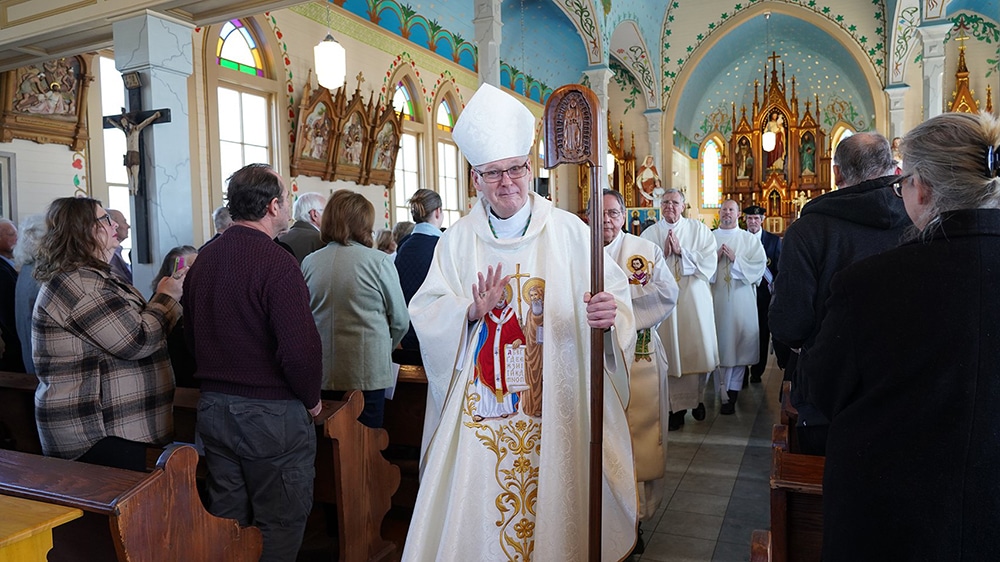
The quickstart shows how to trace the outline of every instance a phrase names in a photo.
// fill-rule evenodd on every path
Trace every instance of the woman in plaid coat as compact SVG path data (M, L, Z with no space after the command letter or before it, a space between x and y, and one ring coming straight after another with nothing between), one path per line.
M181 315L180 300L185 269L161 280L148 304L136 289L111 273L109 263L119 243L116 233L117 225L95 199L66 197L53 201L46 216L48 233L40 248L34 276L42 283L32 318L33 357L39 382L35 397L36 419L44 455L142 470L145 466L145 446L167 443L173 431L172 408L174 382L166 347L166 336Z

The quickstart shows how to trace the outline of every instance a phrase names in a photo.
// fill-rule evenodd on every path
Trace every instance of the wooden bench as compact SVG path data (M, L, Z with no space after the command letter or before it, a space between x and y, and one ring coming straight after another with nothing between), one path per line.
M391 499L400 482L400 469L383 458L380 452L388 446L388 436L385 430L368 428L356 421L365 404L361 391L352 391L345 395L345 402L323 400L323 411L317 418L317 435L316 478L314 484L314 497L316 501L336 505L339 542L339 560L346 562L376 561L390 559L399 547L395 544L382 538L381 529L383 520L391 505ZM174 407L175 433L178 440L194 442L194 433L200 390L179 387L175 392Z
M798 413L795 407L791 402L791 381L783 381L781 387L781 395L782 397L779 418L780 423L788 428L788 436L787 443L789 452L796 453L800 452L797 434L795 430L798 418Z
M0 432L0 449L6 449L38 454L42 453L40 442L34 418L34 396L38 381L34 375L19 373L0 372Z
M770 479L771 496L770 501L770 531L753 531L751 547L751 562L773 561L778 562L819 562L821 553L823 528L822 519L822 485L825 457L797 454L789 451L787 426L777 423L772 430L772 465Z
M80 509L104 519L117 559L121 561L135 560L164 561L191 560L254 561L259 559L262 548L261 532L255 527L241 528L236 521L213 516L204 509L195 486L195 469L199 456L193 447L174 445L162 453L152 473L137 472L6 450L0 451L0 494ZM100 551L101 537L90 535L73 542L73 548L62 549L63 554L73 559L106 559ZM60 559L58 539L51 560ZM60 527L70 533L75 522ZM98 552L82 551L92 544Z

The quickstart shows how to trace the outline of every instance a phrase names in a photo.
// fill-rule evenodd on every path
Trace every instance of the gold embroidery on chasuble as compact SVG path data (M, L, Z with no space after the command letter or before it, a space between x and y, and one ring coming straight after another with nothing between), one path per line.
M480 444L495 457L494 483L483 483L487 489L495 489L497 545L510 561L530 562L533 553L540 452L542 407L545 279L521 272L521 263L516 268L500 302L486 315L475 337L474 370L466 388L464 426L473 430Z
M647 260L643 255L633 255L628 258L629 270L629 285L637 285L644 286L650 281L653 268L653 264Z
M651 362L653 351L651 345L651 329L645 329L637 331L634 359L636 361L644 361Z

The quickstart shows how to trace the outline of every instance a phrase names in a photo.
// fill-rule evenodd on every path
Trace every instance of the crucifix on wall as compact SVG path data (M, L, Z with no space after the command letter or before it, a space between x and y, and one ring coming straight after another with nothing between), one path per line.
M130 195L134 198L134 208L133 223L135 259L140 263L152 263L149 239L149 226L148 195L145 168L145 152L142 131L151 125L171 122L170 109L161 109L149 111L142 110L140 73L134 72L122 75L128 92L130 112L126 112L124 107L120 115L103 116L103 129L117 128L126 135L126 153L123 157L123 163L127 171Z

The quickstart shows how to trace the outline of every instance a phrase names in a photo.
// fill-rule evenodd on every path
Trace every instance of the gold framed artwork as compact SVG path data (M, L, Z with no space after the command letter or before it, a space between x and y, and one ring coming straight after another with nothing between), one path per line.
M87 94L92 77L90 73L93 55L89 54L62 58L26 66L0 74L0 142L9 142L15 139L28 140L43 144L65 144L75 151L82 150L89 138L86 122L86 104Z

